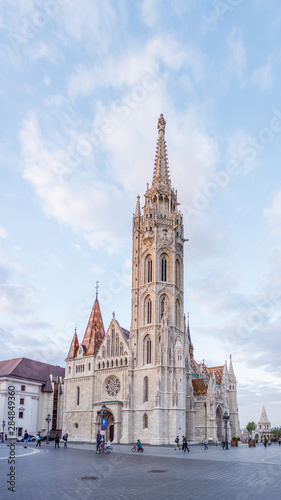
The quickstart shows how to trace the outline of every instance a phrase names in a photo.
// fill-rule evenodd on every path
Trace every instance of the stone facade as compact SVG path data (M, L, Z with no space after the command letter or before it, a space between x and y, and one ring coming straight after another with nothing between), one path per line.
M223 412L229 412L231 435L238 436L239 426L237 399L237 384L231 360L228 370L227 364L211 368L195 362L189 326L184 314L184 244L186 240L184 236L183 216L178 209L177 192L172 188L169 175L165 136L165 121L162 114L158 121L158 137L152 185L147 187L144 206L142 211L139 196L133 218L131 327L129 332L120 326L114 315L105 334L97 295L83 340L80 346L75 332L66 361L65 391L63 428L69 435L69 439L94 441L97 431L100 427L100 417L97 413L105 403L107 421L106 438L123 443L130 443L139 438L145 443L156 444L174 443L175 437L185 435L192 441L202 441L206 435L216 440L221 440L223 429Z

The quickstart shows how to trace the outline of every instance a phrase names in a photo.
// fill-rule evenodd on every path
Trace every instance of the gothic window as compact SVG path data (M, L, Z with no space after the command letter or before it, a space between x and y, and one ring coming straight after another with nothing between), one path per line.
M116 368L118 365L118 360L116 359L115 364Z
M108 336L107 341L107 357L110 357L110 339Z
M163 296L161 300L160 307L161 319L163 318L165 310L166 310L167 306L167 303L165 295L164 298Z
M113 328L112 327L111 343L111 355L112 357L116 354L114 354L115 342L115 329Z
M103 347L102 350L102 358L105 358L105 347Z
M148 416L146 413L143 418L143 428L148 428Z
M116 356L119 356L119 337L117 334L116 339L116 347L115 345L116 349Z
M165 255L164 255L161 260L161 281L167 281L167 260Z
M107 361L107 368L109 368L109 361Z
M121 341L120 346L120 356L123 356L123 344Z
M105 362L103 362L102 367L104 370L105 366Z
M123 360L121 358L120 363L121 367L123 364Z
M144 340L143 347L143 360L144 364L150 364L151 362L151 340L150 336L147 335Z
M80 388L81 387L77 386L76 391L76 401L77 407L80 403Z
M101 367L100 361L98 364L98 369L102 368Z
M180 276L180 265L179 260L176 260L175 269L175 283L178 288L180 288L181 284L180 281L181 283Z
M111 367L115 366L114 365L113 359L111 362Z
M69 375L71 372L71 367L69 365Z
M143 398L143 402L147 402L148 401L149 393L149 384L148 377L145 377L144 380L144 387Z
M180 328L180 304L178 299L177 298L175 306L176 312L175 310L176 314L176 327L179 328Z
M118 378L114 377L111 377L107 380L106 385L106 391L109 396L114 397L119 393L121 386L121 384Z
M125 358L124 363L126 366L127 364L127 358Z
M147 283L152 282L152 259L150 255L148 255L145 260L144 280L144 283Z
M147 324L150 324L151 323L152 315L152 303L150 298L148 298L147 303L147 312L146 310L147 316Z

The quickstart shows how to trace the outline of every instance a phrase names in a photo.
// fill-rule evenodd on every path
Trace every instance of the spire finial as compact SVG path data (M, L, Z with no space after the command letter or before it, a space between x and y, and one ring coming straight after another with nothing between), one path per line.
M96 300L98 297L98 291L99 285L99 281L96 281L96 288L95 286L96 290Z
M115 319L115 312L113 310L112 315L113 319Z
M77 335L77 324L75 324L75 335Z
M164 135L165 133L165 128L166 122L164 118L163 114L160 114L160 116L158 120L158 124L157 129L158 127L158 133L160 134L162 131Z
M168 162L166 149L165 136L165 128L166 122L162 113L159 118L157 127L159 136L157 142L155 163L153 175L152 187L160 188L171 189L171 182L169 177Z

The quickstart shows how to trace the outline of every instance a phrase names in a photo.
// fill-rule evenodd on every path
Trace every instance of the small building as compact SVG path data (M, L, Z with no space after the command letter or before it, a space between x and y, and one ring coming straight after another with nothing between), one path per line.
M265 437L268 440L272 438L271 427L271 423L268 418L264 405L262 410L260 419L258 423L257 428L255 432L255 438L256 442L262 442Z
M40 430L42 435L46 435L48 426L46 420L47 415L50 414L50 435L61 432L62 424L63 386L65 370L64 368L33 360L26 358L18 358L0 362L0 419L6 423L6 427L4 431L7 437L22 437L26 429L29 434L35 435ZM8 400L9 392L15 393L15 416L16 434L14 435L8 432Z

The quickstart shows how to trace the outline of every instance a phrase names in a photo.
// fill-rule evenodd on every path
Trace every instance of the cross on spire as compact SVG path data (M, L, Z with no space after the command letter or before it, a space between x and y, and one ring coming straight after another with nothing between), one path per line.
M96 300L98 297L98 291L99 285L99 281L96 281L96 288L95 286L96 290Z

